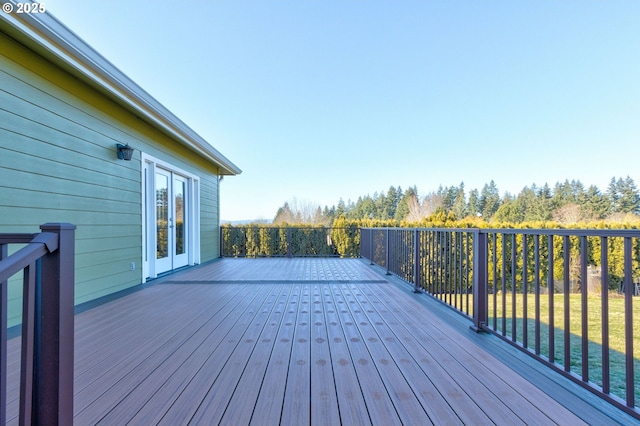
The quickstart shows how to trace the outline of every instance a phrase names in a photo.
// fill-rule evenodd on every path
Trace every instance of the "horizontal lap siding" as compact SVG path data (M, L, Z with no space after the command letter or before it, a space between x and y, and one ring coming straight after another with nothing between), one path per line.
M217 200L218 183L216 179L203 179L200 184L201 204L201 261L205 262L219 257L219 224Z
M40 224L47 222L69 222L76 225L76 303L81 303L142 283L142 194L140 150L196 175L200 178L202 212L201 216L202 260L209 260L217 255L217 180L214 167L58 68L0 34L0 232L37 232ZM17 324L20 313L20 293L16 280L12 280L9 324ZM116 159L116 143L128 143L137 149L131 162ZM135 271L130 270L131 261L136 263Z

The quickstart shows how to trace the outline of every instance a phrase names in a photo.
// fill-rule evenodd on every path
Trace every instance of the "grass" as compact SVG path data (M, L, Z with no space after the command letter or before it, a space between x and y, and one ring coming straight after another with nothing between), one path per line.
M626 392L624 298L612 293L608 298L609 308L608 318L602 318L602 297L589 296L587 301L588 371L588 380L601 387L603 383L602 324L606 322L609 326L610 393L625 400ZM581 295L571 293L568 297L569 305L569 344L570 350L568 361L570 371L582 377L582 310ZM561 366L565 366L564 344L565 340L565 325L564 294L555 294L553 299L554 361ZM496 312L495 317L497 321L495 330L513 339L512 328L513 324L512 293L497 294ZM635 386L634 390L636 407L640 399L640 298L633 298L633 345ZM540 313L540 334L539 351L542 356L549 358L550 336L550 321L551 303L547 294L540 295L539 309ZM535 295L527 294L526 301L527 347L535 351ZM515 294L515 317L516 339L519 343L524 344L524 309L525 305L523 294ZM494 328L494 294L489 294L489 326ZM503 296L507 302L504 315L507 327L503 329Z

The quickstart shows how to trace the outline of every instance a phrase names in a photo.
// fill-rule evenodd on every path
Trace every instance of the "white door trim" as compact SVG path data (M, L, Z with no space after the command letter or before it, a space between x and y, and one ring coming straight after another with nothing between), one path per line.
M142 165L142 226L142 248L143 252L142 277L143 282L151 278L156 278L159 272L156 271L156 229L155 186L155 173L158 167L186 180L185 197L186 201L185 212L187 223L185 230L187 250L186 265L193 265L200 262L200 197L199 192L200 178L196 175L143 152L141 157Z

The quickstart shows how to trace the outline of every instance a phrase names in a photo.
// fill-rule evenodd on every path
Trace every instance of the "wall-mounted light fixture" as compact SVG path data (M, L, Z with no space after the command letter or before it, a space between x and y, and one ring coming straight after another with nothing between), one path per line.
M132 157L134 149L127 144L125 145L121 144L117 144L117 158L123 160L130 161Z

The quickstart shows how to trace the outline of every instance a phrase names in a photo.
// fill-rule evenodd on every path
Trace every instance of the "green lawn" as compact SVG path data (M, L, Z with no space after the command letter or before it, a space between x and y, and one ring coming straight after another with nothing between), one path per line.
M611 393L625 399L625 373L624 298L613 293L609 297L609 313L608 318L609 332L610 379ZM602 297L589 296L587 305L589 346L588 344L589 380L602 387ZM582 333L581 318L582 314L581 295L572 293L569 297L570 361L570 370L578 376L582 376ZM554 355L556 364L564 365L564 294L555 294L553 302L554 316ZM634 352L635 400L637 407L640 399L640 298L633 298L633 319L634 328L633 344ZM540 295L540 354L549 357L549 318L550 304L549 295ZM527 294L527 324L528 347L535 350L535 295ZM523 325L524 311L523 294L516 294L516 329L517 341L522 343L524 339ZM506 301L506 335L512 337L512 293L505 293ZM497 331L502 334L502 294L497 294ZM489 326L493 327L494 321L493 294L489 294Z

